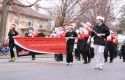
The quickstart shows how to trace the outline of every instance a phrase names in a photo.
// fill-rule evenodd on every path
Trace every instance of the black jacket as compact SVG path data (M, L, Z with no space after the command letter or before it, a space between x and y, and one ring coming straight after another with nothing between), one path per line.
M105 36L99 37L93 32L91 33L91 37L95 36L94 37L94 44L101 45L103 45L104 47L105 43L104 39L107 39L107 35L108 37L110 33L109 30L109 29L103 22L103 24L99 26L96 26L92 29L97 33L105 33Z

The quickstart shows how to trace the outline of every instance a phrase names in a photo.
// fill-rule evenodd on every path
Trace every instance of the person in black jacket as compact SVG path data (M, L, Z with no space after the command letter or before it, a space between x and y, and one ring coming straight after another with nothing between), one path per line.
M18 32L15 30L16 26L15 24L11 24L10 26L10 30L8 34L8 38L7 40L6 39L6 43L7 41L9 39L9 45L11 58L9 61L10 62L14 62L15 60L15 55L13 49L15 46L14 40L14 36L18 36Z
M102 70L104 63L104 53L105 43L104 39L108 38L106 37L109 36L110 32L109 33L109 28L102 22L104 22L104 18L101 16L97 16L96 20L97 26L93 27L93 30L90 37L89 38L87 42L90 43L91 36L92 38L94 35L94 46L95 54L96 64L96 68L94 69L98 69Z
M67 65L72 65L73 61L73 54L72 54L74 46L75 38L76 40L78 36L76 32L73 31L73 25L71 24L69 24L67 30L68 28L68 31L65 36L67 40L67 52L66 57Z

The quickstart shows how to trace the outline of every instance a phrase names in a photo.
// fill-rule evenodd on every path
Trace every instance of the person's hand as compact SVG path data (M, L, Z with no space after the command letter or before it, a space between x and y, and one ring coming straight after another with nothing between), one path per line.
M70 39L74 39L74 37L70 37Z
M68 36L67 38L66 36L66 40L69 40Z
M101 34L97 34L98 37L101 37L103 35Z
M90 39L88 39L87 41L88 45L90 43Z

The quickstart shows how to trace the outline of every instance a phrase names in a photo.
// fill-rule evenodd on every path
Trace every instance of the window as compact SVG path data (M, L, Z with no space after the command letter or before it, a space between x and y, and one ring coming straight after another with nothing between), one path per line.
M31 27L29 26L33 26L33 19L29 19L28 17L26 24L26 26Z
M41 20L40 23L39 28L42 28L43 22Z

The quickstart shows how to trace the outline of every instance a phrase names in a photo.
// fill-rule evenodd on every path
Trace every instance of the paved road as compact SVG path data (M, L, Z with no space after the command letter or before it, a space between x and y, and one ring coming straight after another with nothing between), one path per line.
M123 61L119 59L115 59L113 63L105 63L104 68L103 70L95 70L95 61L96 60L92 59L92 62L88 64L83 64L82 65L83 61L74 61L73 65L71 66L67 66L65 61L61 62L57 62L52 58L38 58L34 61L29 60L32 58L24 58L22 59L17 59L14 63L12 62L8 62L7 63L8 59L0 59L0 80L125 80L125 62L121 62Z

